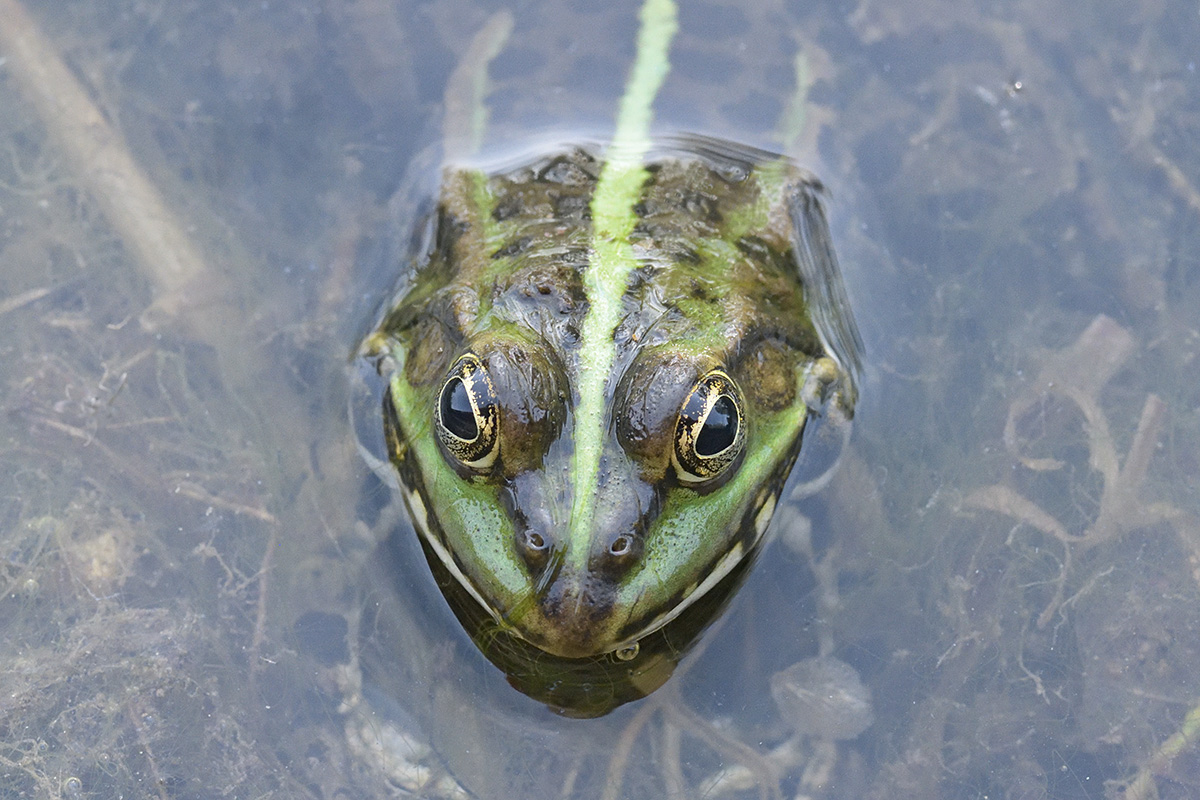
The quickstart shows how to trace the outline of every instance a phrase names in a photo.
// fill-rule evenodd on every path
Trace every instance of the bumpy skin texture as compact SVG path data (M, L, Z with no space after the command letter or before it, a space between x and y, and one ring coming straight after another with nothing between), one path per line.
M503 628L553 655L575 659L619 650L666 624L754 552L797 453L807 414L803 389L815 361L847 338L836 330L817 332L807 306L811 280L836 280L816 179L772 155L704 138L670 141L650 154L629 240L634 259L611 340L611 369L603 380L604 435L597 481L578 486L571 467L581 375L595 364L580 339L591 304L584 278L593 254L590 203L602 167L598 147L575 147L536 162L498 169L447 169L429 252L416 254L416 273L379 329L394 367L385 404L389 445L428 551ZM700 380L714 373L737 399L739 448L731 467L701 482L680 479L680 412ZM465 466L439 441L435 410L465 357L477 359L488 375L487 395L497 418L498 452L484 468ZM575 495L594 493L593 512L583 524L572 518Z

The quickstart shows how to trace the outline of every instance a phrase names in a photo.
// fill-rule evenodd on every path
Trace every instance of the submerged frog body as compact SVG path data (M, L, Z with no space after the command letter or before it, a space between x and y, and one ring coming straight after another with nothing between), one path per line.
M428 557L457 611L482 644L507 634L516 646L562 659L619 662L636 671L667 624L689 617L689 637L674 637L672 664L685 641L711 619L759 546L800 446L809 410L834 388L850 408L856 336L845 308L816 179L777 156L711 139L689 136L652 146L616 206L600 190L606 150L598 146L573 146L511 167L448 167L425 247L367 348L387 382L384 411L388 448Z

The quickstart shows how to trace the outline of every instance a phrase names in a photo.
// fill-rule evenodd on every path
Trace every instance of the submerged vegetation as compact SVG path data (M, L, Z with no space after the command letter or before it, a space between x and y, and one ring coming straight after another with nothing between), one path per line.
M154 235L161 218L130 229L37 102L12 50L0 70L0 451L0 795L37 797L610 797L820 797L1187 798L1200 787L1200 621L1200 278L1200 95L1191 51L1200 23L1186 3L1133 3L1107 9L1019 1L1005 9L940 2L817 6L798 15L765 2L752 18L736 4L696 4L681 16L675 68L690 77L665 89L663 114L700 134L756 136L791 90L795 49L804 50L819 171L833 191L837 246L866 345L866 374L850 449L828 487L778 514L780 537L727 617L659 692L604 721L565 721L521 700L456 632L433 587L404 573L406 554L376 549L403 522L397 502L361 462L346 416L349 351L395 278L395 265L361 257L442 90L441 84L491 11L467 0L412 6L357 0L316 9L291 5L113 3L28 4L49 58L59 58L201 258L206 292L163 310L164 283L133 236ZM558 4L539 15L514 14L512 44L494 62L493 113L503 125L558 95L555 80L595 81L562 101L562 118L605 113L602 65L627 63L628 16ZM813 698L813 685L840 699L832 708ZM748 36L759 59L742 70Z

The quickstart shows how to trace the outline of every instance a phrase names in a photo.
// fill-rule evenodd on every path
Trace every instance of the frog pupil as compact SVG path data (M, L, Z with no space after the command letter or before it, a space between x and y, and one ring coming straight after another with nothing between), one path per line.
M695 450L700 457L710 457L719 453L733 444L736 438L738 427L737 411L733 399L728 395L721 395L713 405L695 441Z
M465 441L473 441L480 433L466 386L460 378L455 377L448 380L442 392L440 403L440 415L443 425L451 434Z

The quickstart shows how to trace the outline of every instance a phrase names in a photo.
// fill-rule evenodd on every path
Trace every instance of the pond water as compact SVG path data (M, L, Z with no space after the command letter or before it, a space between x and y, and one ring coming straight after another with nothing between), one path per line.
M437 592L397 498L363 461L349 413L357 382L352 355L396 283L415 206L434 189L447 88L462 63L489 63L487 147L607 135L633 52L639 4L426 2L0 2L0 787L4 798L438 797L1187 798L1200 793L1200 614L1200 12L1186 2L843 2L684 3L655 129L696 132L774 148L799 80L806 101L796 155L829 185L835 244L866 349L852 438L830 483L778 512L775 541L721 620L661 690L598 720L565 719L515 691L472 645ZM873 723L859 734L837 725L854 701L788 702L787 686L851 693L869 690ZM487 31L512 26L501 47L480 55Z

